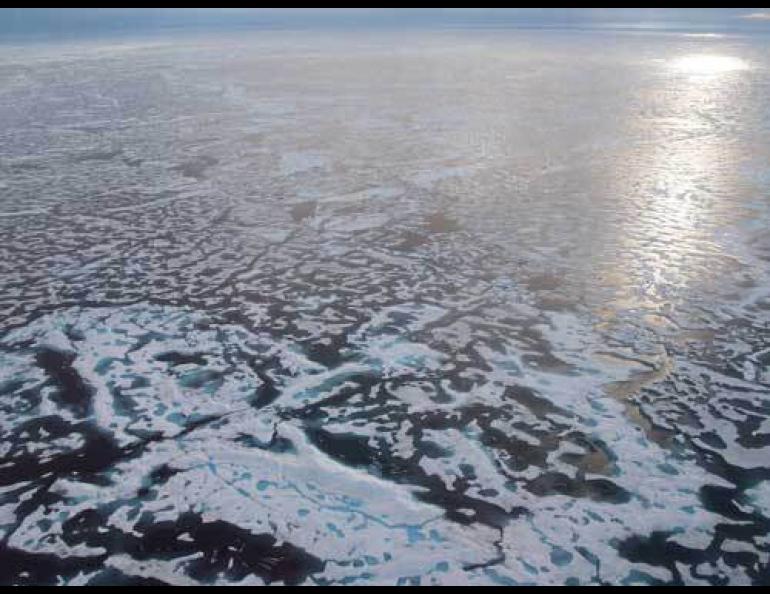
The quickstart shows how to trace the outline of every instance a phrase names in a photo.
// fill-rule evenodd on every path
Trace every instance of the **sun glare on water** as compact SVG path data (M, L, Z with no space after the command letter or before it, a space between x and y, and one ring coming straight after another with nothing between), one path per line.
M675 59L670 62L672 69L683 73L697 75L716 75L734 71L745 70L749 67L746 62L738 58L732 56L709 54L688 54Z

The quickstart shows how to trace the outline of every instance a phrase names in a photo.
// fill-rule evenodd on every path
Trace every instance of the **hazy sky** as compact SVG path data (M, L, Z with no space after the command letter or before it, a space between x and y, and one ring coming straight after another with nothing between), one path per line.
M273 9L256 8L242 9L177 8L173 9L120 9L98 8L74 9L6 9L0 10L0 35L9 36L77 35L169 29L210 29L240 27L267 28L350 27L460 27L464 26L539 27L639 27L681 29L727 30L731 29L770 30L770 10L751 8L703 9L682 9L648 8L644 9L610 8L587 9L575 8L549 9L545 8L477 9L442 8L380 9Z

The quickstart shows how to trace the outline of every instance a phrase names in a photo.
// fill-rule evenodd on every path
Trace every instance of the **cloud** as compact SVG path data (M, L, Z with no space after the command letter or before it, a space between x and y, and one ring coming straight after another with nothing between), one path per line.
M750 20L770 20L770 12L755 12L742 15L739 18Z

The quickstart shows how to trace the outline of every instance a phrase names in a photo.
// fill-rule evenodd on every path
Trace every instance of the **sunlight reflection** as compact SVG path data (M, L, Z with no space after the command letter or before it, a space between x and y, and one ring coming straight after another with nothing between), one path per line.
M664 76L662 88L650 90L644 101L656 103L656 116L636 121L642 140L627 161L635 164L634 171L622 179L619 192L625 194L638 212L624 228L624 255L616 272L620 276L630 276L629 291L619 294L612 309L645 309L655 315L675 309L685 294L701 279L708 277L710 267L720 253L709 234L719 217L719 198L728 193L735 161L734 144L728 141L732 114L737 106L733 90L737 77L748 68L747 63L739 58L717 53L692 53L665 60L665 68L671 76ZM700 84L691 84L690 77L697 77Z
M728 72L744 70L748 69L748 64L742 60L738 58L730 56L709 54L689 54L675 59L670 62L671 66L674 70L688 74L699 75L715 75Z

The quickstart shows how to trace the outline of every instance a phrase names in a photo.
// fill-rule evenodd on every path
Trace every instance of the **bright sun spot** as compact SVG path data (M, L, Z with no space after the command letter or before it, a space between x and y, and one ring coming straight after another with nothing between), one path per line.
M687 74L706 75L714 75L734 71L747 69L748 65L742 60L738 58L724 55L702 54L690 54L672 60L671 65L673 69Z

